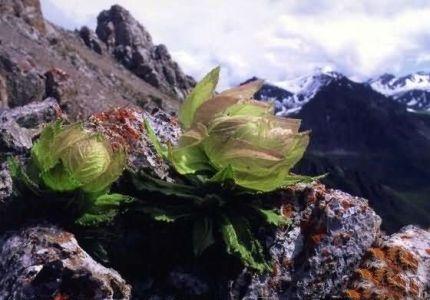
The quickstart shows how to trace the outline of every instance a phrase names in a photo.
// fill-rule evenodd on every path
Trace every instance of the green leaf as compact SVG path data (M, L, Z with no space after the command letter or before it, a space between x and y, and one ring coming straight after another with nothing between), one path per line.
M167 196L174 196L191 199L201 201L203 199L197 196L199 191L197 187L168 182L158 179L148 175L143 172L138 173L140 174L133 173L131 174L132 178L132 182L138 191L147 192L157 192Z
M115 208L120 207L120 205L130 203L134 201L133 197L128 196L122 194L115 193L111 194L105 194L98 197L96 199L93 205L93 210L102 211L106 209Z
M21 182L26 188L30 189L33 193L38 194L41 192L39 184L29 176L24 168L16 157L8 157L7 160L7 164L11 174L12 179Z
M201 143L207 135L207 128L202 124L197 124L183 133L177 145L173 148L170 146L168 150L168 155L169 159L174 166L177 172L183 175L196 173L197 171L212 170L208 159L201 146Z
M189 128L194 120L194 115L199 106L212 97L214 93L219 77L220 67L216 67L207 74L195 87L185 100L180 109L179 114L179 119L181 123L184 128Z
M248 83L223 91L220 95L233 97L241 99L248 99L253 98L254 94L258 92L262 87L265 81L261 80L255 80Z
M43 182L46 186L54 191L61 192L72 191L78 188L83 185L63 166L62 162L58 162L55 166L48 171L41 173L41 177Z
M254 207L261 215L265 220L268 224L276 226L290 225L291 221L272 209L264 209L256 207Z
M58 157L53 156L53 148L54 138L62 129L62 124L59 120L53 124L47 125L43 130L38 140L34 144L31 150L31 155L34 162L41 172L45 172L54 167L58 161Z
M102 224L107 223L113 220L117 214L117 212L112 210L102 214L98 213L86 213L84 214L75 221L76 224L82 226L88 227L93 226L97 226Z
M221 231L228 253L237 256L245 266L249 267L261 273L270 269L269 264L265 261L262 247L258 240L252 234L249 223L242 217L237 217L231 218L224 214L221 217Z
M196 220L193 225L193 250L195 255L198 256L202 254L208 247L215 243L214 236L213 238L212 220L207 217L203 217Z
M147 119L144 119L145 129L146 129L147 135L150 141L154 147L157 153L160 157L167 157L167 149L161 144L152 127L150 123Z
M184 211L181 211L181 207L183 207L184 206L159 208L148 206L144 206L137 209L145 213L150 215L154 220L162 222L171 223L177 220L178 219L186 217L190 215L190 213L184 213Z
M109 189L110 185L118 179L124 171L126 163L126 153L124 149L118 149L111 152L110 157L110 162L106 170L101 174L98 177L94 178L83 186L82 185L82 190L88 193L97 193Z
M79 218L76 221L77 224L83 226L95 226L99 225L103 223L111 222L118 214L120 209L122 205L128 204L134 201L132 197L120 194L115 193L113 194L104 194L99 196L92 200L91 205L87 209L85 213ZM85 200L90 200L92 196L90 195L84 195L84 197L90 197Z
M230 166L232 165L228 165L228 166L219 171L207 181L211 182L215 182L222 183L227 181L234 180L234 172L232 167Z

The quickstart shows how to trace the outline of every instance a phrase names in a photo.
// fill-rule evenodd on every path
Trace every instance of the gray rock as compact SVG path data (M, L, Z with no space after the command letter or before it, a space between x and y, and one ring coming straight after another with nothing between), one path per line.
M32 138L39 134L42 127L45 123L54 121L61 116L61 111L55 99L49 98L45 100L46 101L33 103L24 106L6 110L0 112L0 153L3 152L22 153L31 148L32 144Z
M259 276L251 275L246 271L238 278L231 292L232 298L257 299L323 299L329 296L341 295L350 275L360 262L365 252L379 236L380 219L370 207L365 199L352 196L337 190L327 190L321 185L315 185L310 187L293 189L291 194L282 196L282 210L285 215L293 219L293 226L287 230L277 230L273 237L268 237L266 242L269 247L271 256L275 263L273 273Z
M108 10L102 11L97 18L97 25L96 32L98 36L107 46L118 61L148 83L179 98L183 99L185 96L195 84L194 80L190 77L184 74L176 62L174 62L164 45L154 45L151 37L144 27L135 20L128 11L118 5L114 5Z
M102 300L113 299L130 299L131 288L116 271L105 267L97 263L80 247L72 234L51 226L36 226L6 235L0 242L0 299L24 299L28 300L53 299L98 299Z
M45 23L44 19L42 14L41 7L39 0L1 0L0 5L0 15L8 15L21 18L27 23L42 33L46 32Z
M12 179L11 177L6 163L2 163L1 165L0 163L0 212L2 209L2 207L5 202L7 202L8 198L11 196L12 192Z
M93 31L86 26L83 26L79 31L79 35L84 42L86 46L94 51L99 54L103 54L103 50L101 44L101 42Z
M33 101L40 101L43 99L45 92L45 80L43 75L39 72L33 59L28 55L20 53L11 54L0 49L0 108L21 106Z

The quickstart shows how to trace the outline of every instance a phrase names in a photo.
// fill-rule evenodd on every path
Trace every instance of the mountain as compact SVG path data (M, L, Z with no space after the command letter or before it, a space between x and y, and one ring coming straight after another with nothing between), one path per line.
M379 77L368 82L374 90L391 97L396 101L405 105L412 111L430 111L430 73L422 72L419 72L411 74L405 76L397 77L391 74L384 74Z
M404 224L413 222L426 226L430 226L430 191L428 183L430 179L430 117L423 114L414 114L407 111L405 106L377 92L368 83L357 83L338 73L319 73L299 79L295 86L289 83L290 89L297 92L287 99L282 97L292 92L267 84L254 96L259 99L267 100L267 95L285 105L280 109L277 105L277 114L282 115L287 111L289 116L303 119L302 129L312 131L311 142L305 157L297 168L297 172L316 175L325 173L329 174L323 181L330 186L340 188L356 195L368 198L375 209L383 218L383 228L392 232ZM300 95L307 95L302 102L294 102ZM298 104L292 111L293 104ZM266 91L277 91L271 94Z
M172 58L164 45L154 45L150 34L122 7L115 5L108 10L101 12L97 19L97 28L95 32L86 27L73 31L65 30L45 20L42 14L38 0L1 0L0 8L0 109L18 106L34 101L41 101L48 97L54 97L73 120L83 118L96 111L102 111L118 105L136 106L147 109L162 108L169 112L175 112L185 95L195 83L191 77L184 74L179 66Z
M326 86L333 81L340 80L345 77L341 74L333 71L321 69L317 69L314 73L296 79L277 82L273 84L267 83L261 89L256 96L258 99L275 102L275 110L277 115L282 116L286 116L290 114L296 113L300 110L302 106L308 102L318 93L320 89Z

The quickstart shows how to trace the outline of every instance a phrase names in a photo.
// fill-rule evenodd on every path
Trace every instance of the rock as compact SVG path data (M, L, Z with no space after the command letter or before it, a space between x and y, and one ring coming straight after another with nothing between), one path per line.
M323 299L329 296L341 295L347 283L348 277L360 262L365 252L379 236L380 219L370 207L365 199L352 196L337 190L330 190L319 184L311 186L293 189L288 193L282 195L281 202L283 214L292 219L293 223L292 227L286 230L278 229L273 236L268 236L266 240L272 258L275 263L273 273L259 276L251 275L245 271L236 281L230 293L233 299Z
M171 57L164 45L154 45L151 36L142 25L135 20L128 11L118 5L114 5L108 10L102 11L97 18L97 25L96 32L98 36L107 46L115 57L119 61L138 76L150 84L182 99L190 90L195 84L194 80L190 77L185 75L177 64Z
M73 104L79 95L79 93L74 83L70 78L69 74L62 70L58 68L54 68L45 73L46 81L46 96L55 98L59 103L63 109L67 112Z
M6 163L2 163L1 165L0 163L0 212L1 212L3 204L8 200L12 193L12 179L11 177Z
M103 52L102 47L100 42L101 42L98 38L95 33L86 26L83 26L79 31L79 35L82 39L87 47L91 49L97 53L101 55Z
M21 106L33 101L40 101L44 98L45 90L45 80L42 74L38 70L34 61L29 55L18 53L11 54L0 49L0 108Z
M49 299L98 299L102 300L113 299L130 299L131 288L115 270L104 267L92 259L78 244L73 234L61 230L53 226L36 226L6 235L0 242L0 299L26 299L30 300Z
M399 232L385 238L379 245L375 245L366 252L366 258L355 271L355 275L349 284L349 288L345 292L345 298L351 299L430 299L430 232L411 225L402 228Z
M52 98L49 98L44 101L37 103L32 103L22 107L18 107L0 112L0 153L11 152L15 154L22 153L31 148L32 144L32 138L39 134L42 127L45 123L54 121L61 116L61 111L56 101Z
M152 114L128 108L118 108L109 111L92 115L87 123L87 126L97 132L101 132L109 139L112 144L116 145L126 146L128 153L128 164L130 168L136 171L144 171L161 179L168 179L170 171L167 164L156 152L148 137L144 121L148 120L161 142L165 143L169 142L174 144L179 139L180 129L177 119L160 110L157 111Z
M0 5L0 15L10 15L16 17L21 18L27 23L42 33L46 33L45 23L41 9L41 6L39 0L1 0Z

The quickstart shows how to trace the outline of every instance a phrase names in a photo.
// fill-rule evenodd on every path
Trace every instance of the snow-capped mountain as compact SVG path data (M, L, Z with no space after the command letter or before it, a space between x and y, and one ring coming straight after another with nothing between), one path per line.
M282 116L290 115L299 111L303 105L309 102L317 93L322 87L326 86L333 81L345 78L342 74L329 70L317 69L314 73L291 80L281 81L272 83L266 83L260 91L256 94L256 98L267 101L274 101L275 103L276 114Z
M391 74L384 74L381 76L368 82L372 88L380 93L391 97L398 102L406 105L409 110L417 111L421 111L425 110L430 111L430 73L419 72L411 74L405 76L397 77Z

